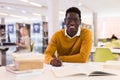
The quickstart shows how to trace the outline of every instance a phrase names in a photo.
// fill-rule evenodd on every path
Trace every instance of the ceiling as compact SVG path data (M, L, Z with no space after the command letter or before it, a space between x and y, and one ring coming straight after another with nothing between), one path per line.
M81 9L82 14L87 15L94 12L98 13L99 15L108 16L108 15L113 16L120 16L120 0L59 0L59 11L61 11L65 12L66 9L72 6L75 6L79 8L80 9ZM0 0L0 17L12 18L9 16L17 16L15 15L22 16L23 18L27 17L32 18L36 18L34 17L38 18L40 13L42 16L46 16L48 15L47 10L48 12L48 8L47 4L48 0L29 0L29 1L41 4L43 6L41 7L34 6L26 2L24 2L20 0ZM83 5L78 5L78 3L80 3ZM3 16L3 13L7 13L5 14ZM36 13L38 14L35 14Z

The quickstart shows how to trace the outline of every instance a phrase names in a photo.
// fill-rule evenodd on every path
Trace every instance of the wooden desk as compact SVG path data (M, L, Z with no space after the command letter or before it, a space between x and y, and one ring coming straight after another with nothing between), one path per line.
M115 76L97 76L91 77L78 75L63 77L56 77L52 70L53 67L51 65L47 65L45 64L43 69L41 70L43 71L32 72L34 73L29 73L19 74L19 75L8 72L5 70L5 67L0 67L0 79L3 80L119 80L120 78L120 70L108 70L108 71L117 73L119 75ZM63 63L63 67L68 66L75 66L75 67L77 66L86 65L85 68L85 70L87 66L88 68L89 69L88 65L89 66L91 66L95 69L103 68L102 67L104 63L101 63L91 62L89 63Z

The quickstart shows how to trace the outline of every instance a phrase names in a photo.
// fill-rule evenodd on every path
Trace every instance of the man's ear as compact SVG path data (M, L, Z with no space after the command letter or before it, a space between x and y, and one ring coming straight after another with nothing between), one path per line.
M64 18L64 24L66 24L66 18Z
M81 25L82 20L81 18L79 22Z

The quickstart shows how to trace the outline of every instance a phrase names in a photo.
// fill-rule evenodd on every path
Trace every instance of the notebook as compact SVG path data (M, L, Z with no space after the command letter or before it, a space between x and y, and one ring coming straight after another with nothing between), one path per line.
M14 74L26 74L30 73L37 72L41 73L43 70L44 69L37 69L25 70L20 71L16 69L17 68L13 65L8 65L10 66L6 66L6 71L7 71Z
M103 66L104 69L111 69L116 70L120 70L120 61L107 61Z

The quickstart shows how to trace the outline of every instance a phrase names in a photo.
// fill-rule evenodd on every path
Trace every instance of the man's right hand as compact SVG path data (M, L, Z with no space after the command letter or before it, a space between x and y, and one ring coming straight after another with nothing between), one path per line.
M53 66L58 67L62 66L62 61L58 58L54 57L51 61L50 64Z

